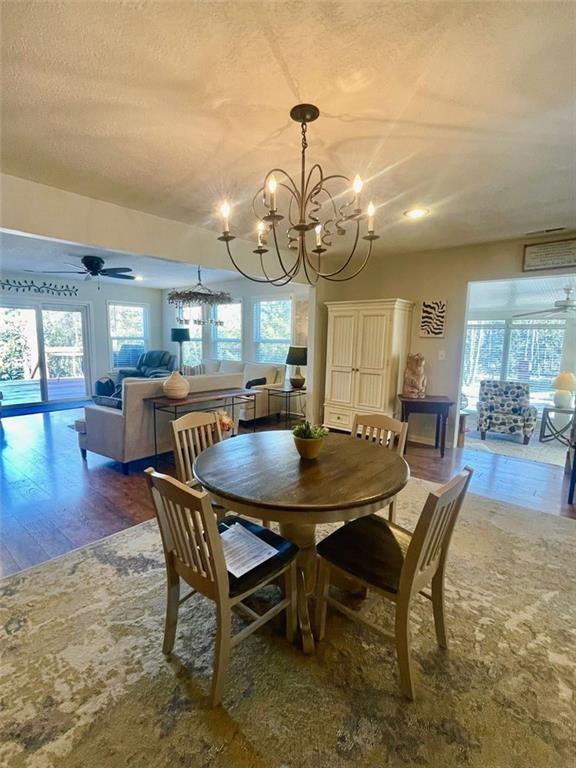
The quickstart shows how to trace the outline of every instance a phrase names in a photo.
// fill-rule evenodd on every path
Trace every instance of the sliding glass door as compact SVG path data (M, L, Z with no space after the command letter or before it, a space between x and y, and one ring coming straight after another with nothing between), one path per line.
M87 340L86 308L81 306L66 306L51 304L28 305L13 302L0 306L0 387L3 407L31 404L85 399L87 395L87 381L89 381L86 350Z

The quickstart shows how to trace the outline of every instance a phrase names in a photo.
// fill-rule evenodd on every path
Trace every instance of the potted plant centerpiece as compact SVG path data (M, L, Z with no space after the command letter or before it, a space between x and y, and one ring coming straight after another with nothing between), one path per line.
M301 457L305 459L313 459L317 458L321 450L324 438L328 435L329 431L325 427L312 425L308 420L303 422L292 429L295 445Z

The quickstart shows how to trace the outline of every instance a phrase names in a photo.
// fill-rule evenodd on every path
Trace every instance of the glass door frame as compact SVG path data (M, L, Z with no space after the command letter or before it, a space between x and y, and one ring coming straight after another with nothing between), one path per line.
M90 398L89 390L92 384L92 363L94 351L92 343L93 333L92 306L91 302L77 302L65 303L61 299L39 298L27 296L1 296L0 301L0 307L4 308L25 309L35 310L36 340L37 338L40 393L41 399L30 402L7 404L2 409L32 407L41 405L71 402ZM42 314L43 310L64 311L77 311L81 312L83 353L83 371L86 390L83 397L76 398L50 399L48 389L47 363Z

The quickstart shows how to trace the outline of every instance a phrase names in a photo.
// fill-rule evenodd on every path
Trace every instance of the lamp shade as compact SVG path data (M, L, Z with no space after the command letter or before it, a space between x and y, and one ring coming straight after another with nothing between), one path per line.
M286 364L291 365L301 366L306 366L307 362L307 347L301 346L290 346L286 360Z
M554 388L558 390L575 391L576 389L576 378L575 374L569 371L563 371L558 374L553 383Z
M190 341L190 337L189 328L171 328L171 342L185 342Z

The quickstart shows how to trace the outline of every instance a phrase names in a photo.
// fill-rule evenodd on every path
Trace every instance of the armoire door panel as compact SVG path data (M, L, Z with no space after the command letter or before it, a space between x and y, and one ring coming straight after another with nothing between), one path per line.
M334 370L330 372L329 386L328 390L330 403L338 403L351 405L353 398L353 376L352 371Z
M358 344L356 360L356 365L360 370L369 369L382 371L386 365L387 343L387 333L388 319L387 314L381 311L360 310L358 326Z
M359 370L356 374L356 388L355 407L380 410L384 409L384 378L381 372L375 373L371 373Z
M352 368L354 363L356 320L356 313L334 313L331 319L331 335L330 362L333 367Z

